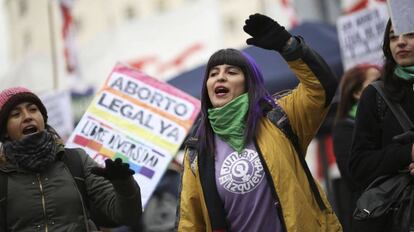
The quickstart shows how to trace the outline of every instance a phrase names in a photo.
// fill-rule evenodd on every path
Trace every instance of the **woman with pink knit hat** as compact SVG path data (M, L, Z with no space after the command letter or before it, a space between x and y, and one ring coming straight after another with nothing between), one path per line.
M106 167L100 167L81 149L65 149L62 141L54 129L47 124L48 117L46 108L38 97L28 89L21 87L15 87L4 90L0 94L0 166L0 231L92 231L97 229L91 218L102 225L127 225L138 228L142 210L141 203L140 188L133 178L134 171L119 159L113 161L109 159L105 161Z

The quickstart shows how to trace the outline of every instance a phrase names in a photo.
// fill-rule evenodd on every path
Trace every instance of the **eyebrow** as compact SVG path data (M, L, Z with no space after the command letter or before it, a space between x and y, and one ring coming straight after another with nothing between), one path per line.
M226 68L231 68L242 69L240 67L233 65L228 65L230 66Z

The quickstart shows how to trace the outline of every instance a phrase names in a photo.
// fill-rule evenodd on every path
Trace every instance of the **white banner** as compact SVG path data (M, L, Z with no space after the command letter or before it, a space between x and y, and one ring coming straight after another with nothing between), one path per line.
M166 81L180 73L193 68L204 63L212 53L221 48L220 44L223 40L221 30L222 29L220 15L217 10L216 1L206 0L194 1L167 13L136 20L123 24L116 28L112 29L106 33L99 34L89 42L81 44L79 51L79 55L82 67L82 73L84 77L93 83L101 85L103 79L95 78L104 76L110 71L108 68L118 61L124 62L157 79Z
M346 70L358 64L367 63L382 65L383 61L382 47L383 37L387 20L389 18L386 4L381 4L368 9L361 10L361 11L340 17L337 22L337 28L344 70Z
M48 124L54 128L62 138L65 142L73 131L74 127L74 121L73 117L70 93L66 90L61 91L56 91L49 93L41 95L40 97L46 108L48 113Z

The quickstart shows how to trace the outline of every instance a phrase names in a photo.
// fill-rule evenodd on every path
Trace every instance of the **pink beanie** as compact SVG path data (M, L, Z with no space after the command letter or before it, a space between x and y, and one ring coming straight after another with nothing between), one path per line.
M4 141L4 137L8 118L9 114L14 107L19 104L25 102L30 102L36 104L43 116L46 125L47 119L47 111L45 107L37 95L36 95L29 90L23 87L13 87L3 90L0 94L0 141Z

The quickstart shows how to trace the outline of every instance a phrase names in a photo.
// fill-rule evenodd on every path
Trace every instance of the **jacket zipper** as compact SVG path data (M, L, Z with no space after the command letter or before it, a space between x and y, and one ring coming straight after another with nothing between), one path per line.
M90 230L88 222L89 219L87 211L86 206L81 193L76 182L75 178L70 171L66 165L65 166L65 171L71 176L72 180L73 187L74 187L79 197L82 209L84 221L85 227L87 232L90 232Z
M276 191L275 187L273 183L273 179L271 175L267 165L263 157L263 155L258 145L257 140L255 137L253 140L260 159L264 168L264 170L266 174L267 180L268 182L273 196L276 201L274 204L277 209L278 215L280 219L282 226L282 230L286 232L287 232L287 230L285 222L283 215L283 211L282 209L280 200Z
M43 187L40 176L40 174L37 174L37 177L39 185L39 189L40 189L42 205L43 209L43 213L45 220L45 232L48 232L48 226L46 212L45 198L44 194Z

